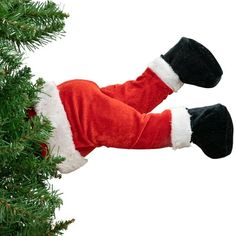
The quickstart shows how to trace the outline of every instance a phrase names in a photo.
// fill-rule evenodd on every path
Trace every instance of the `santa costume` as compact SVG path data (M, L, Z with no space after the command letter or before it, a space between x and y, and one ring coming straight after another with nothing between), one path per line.
M135 80L124 83L101 88L95 83L87 80L70 80L58 85L51 82L45 84L43 90L39 95L40 99L35 108L36 114L46 116L51 122L54 127L53 134L47 144L49 151L54 155L59 155L65 157L65 161L58 165L60 172L67 173L77 169L86 163L85 157L95 148L102 146L132 149L154 149L168 147L178 148L189 147L191 142L199 146L206 155L212 158L219 158L227 156L231 153L233 141L233 124L229 113L226 107L220 104L205 107L190 109L182 107L167 109L160 113L149 113L169 95L179 90L184 83L208 88L216 86L223 73L219 63L208 49L194 40L182 37L179 42L165 54L160 56L150 63L144 73Z

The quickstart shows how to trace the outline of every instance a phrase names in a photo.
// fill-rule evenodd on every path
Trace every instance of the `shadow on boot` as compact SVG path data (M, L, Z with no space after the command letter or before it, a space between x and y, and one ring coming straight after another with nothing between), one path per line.
M210 88L216 86L220 80L221 76L222 76L223 72L219 64L211 52L205 47L196 41L195 40L183 37L178 43L165 54L161 56L172 68L179 77L182 82L185 83L207 88Z
M226 156L230 154L232 150L233 142L233 125L231 117L226 107L220 104L209 106L199 108L189 109L187 110L191 116L191 120L192 136L191 141L200 147L205 154L211 158L221 158Z

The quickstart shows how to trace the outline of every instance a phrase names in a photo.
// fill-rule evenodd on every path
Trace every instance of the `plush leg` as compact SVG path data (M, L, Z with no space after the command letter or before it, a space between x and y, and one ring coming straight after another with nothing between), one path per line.
M59 86L60 96L70 123L74 142L77 149L84 157L86 148L92 148L103 146L119 148L129 148L140 149L161 148L171 146L178 148L190 145L191 135L190 116L185 108L166 110L160 114L148 113L141 113L132 107L122 102L107 95L93 82L81 80L68 81Z
M128 81L123 84L110 85L101 89L103 93L111 97L121 101L134 108L141 113L147 113L151 111L159 104L169 95L173 93L173 89L166 84L160 77L149 68L147 68L144 73L135 80ZM175 75L173 71L173 80Z
M58 86L51 84L44 85L44 92L40 94L40 101L35 108L36 113L46 116L52 123L54 127L53 133L47 144L54 155L61 155L67 158L59 167L63 173L67 173L76 169L83 165L86 161L83 157L97 147L103 146L121 148L150 149L167 147L171 146L175 149L189 146L191 141L200 147L207 156L214 158L225 157L231 153L233 142L233 124L229 113L225 107L219 104L212 106L199 108L187 109L183 107L170 109L158 114L152 113L141 113L132 107L122 102L107 95L94 83L90 81L80 80L74 80L65 82Z
M219 81L223 73L219 64L211 52L201 44L194 40L183 37L178 43L165 54L157 58L151 62L145 72L135 80L129 81L123 84L118 84L105 87L101 89L102 92L111 97L119 100L131 106L141 113L147 113L151 111L169 95L179 90L184 83L190 84L203 87L214 87Z
M207 107L190 109L182 108L174 108L163 112L159 114L151 113L141 113L132 107L118 100L106 95L95 83L89 81L77 80L72 81L68 81L59 86L61 99L71 126L72 131L76 148L84 155L83 151L87 148L93 148L101 146L124 148L146 149L167 147L180 148L189 146L191 141L200 147L207 156L214 158L225 157L231 153L233 141L233 124L229 113L225 107L221 105L216 105Z

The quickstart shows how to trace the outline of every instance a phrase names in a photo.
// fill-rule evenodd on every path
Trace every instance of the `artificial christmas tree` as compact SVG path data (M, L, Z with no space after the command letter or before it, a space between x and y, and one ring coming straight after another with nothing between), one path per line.
M42 3L29 0L1 0L0 5L0 236L20 235L32 235L37 236L48 235L61 235L62 233L72 221L59 222L55 222L55 209L61 205L62 201L59 196L58 192L53 189L48 180L54 177L61 177L57 172L57 166L63 159L63 157L56 157L52 158L49 153L42 159L42 143L46 143L51 135L53 128L48 119L42 116L37 116L29 119L29 108L34 106L39 101L38 94L42 89L44 82L42 79L38 79L36 83L31 82L32 76L30 68L22 64L23 50L26 48L32 50L41 46L55 39L59 36L63 35L64 20L68 15L58 8L56 4L51 1Z

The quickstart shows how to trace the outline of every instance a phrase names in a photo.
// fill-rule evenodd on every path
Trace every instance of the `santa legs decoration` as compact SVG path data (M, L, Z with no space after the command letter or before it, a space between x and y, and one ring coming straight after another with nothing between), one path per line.
M179 90L184 83L210 88L215 86L219 81L223 72L211 52L202 45L191 39L183 38L165 54L154 60L148 67L143 74L136 79L122 84L112 85L101 89L93 82L85 80L73 80L67 81L57 86L52 83L45 83L44 92L39 95L41 99L35 108L37 113L47 116L55 128L53 134L48 143L49 149L54 155L62 155L67 159L58 167L62 173L68 173L82 166L87 160L83 158L90 153L94 148L102 146L133 149L150 149L168 147L176 149L190 146L191 141L199 146L208 157L215 158L225 157L231 153L233 140L233 125L230 115L225 106L218 104L206 107L190 109L182 107L167 109L161 113L151 113L151 111L169 95Z

